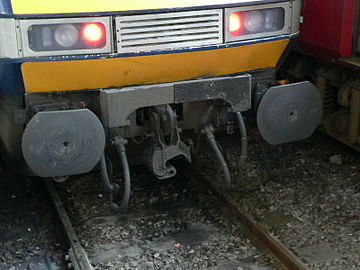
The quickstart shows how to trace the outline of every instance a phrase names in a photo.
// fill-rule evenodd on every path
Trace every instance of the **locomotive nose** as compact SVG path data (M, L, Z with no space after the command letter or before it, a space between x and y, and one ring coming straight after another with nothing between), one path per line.
M322 115L322 101L318 90L311 82L302 82L272 87L267 91L260 102L257 114L257 122L259 130L265 140L271 144L281 144L304 139L309 137L313 133L320 122Z

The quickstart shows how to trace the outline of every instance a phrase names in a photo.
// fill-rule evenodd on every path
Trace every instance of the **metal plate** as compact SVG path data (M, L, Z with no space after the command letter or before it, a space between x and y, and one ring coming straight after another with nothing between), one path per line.
M42 177L51 177L71 175L86 173L93 169L99 161L103 153L105 145L105 135L103 127L97 116L88 109L82 110L40 112L35 115L26 126L22 141L22 148L25 160L31 169L37 174Z
M127 87L119 89L108 89L100 91L100 100L102 116L102 121L106 127L112 128L130 125L129 115L134 112L139 108L169 104L173 104L220 99L224 100L230 104L233 111L245 111L251 108L251 75L242 75L240 76L202 79L187 81L131 87Z
M134 52L158 50L187 48L205 46L219 44L223 43L223 21L221 9L213 9L209 10L180 12L172 12L153 14L134 15L126 16L119 16L115 18L116 24L117 46L118 53Z
M320 95L316 87L311 82L303 82L299 83L272 87L266 93L260 103L257 114L257 122L260 132L266 141L272 144L280 144L304 139L310 136L319 124L322 114L322 103Z
M234 111L245 111L251 108L251 75L240 75L240 76L203 79L175 83L175 103L180 103L221 99L227 101L231 106Z
M16 34L16 30L15 19L5 18L0 18L0 35L2 39L7 41L5 43L4 41L0 47L0 58L16 58L19 56L18 51L18 47ZM3 4L0 4L0 11L1 9L1 5Z
M127 87L120 89L108 89L100 91L100 102L102 114L102 121L106 127L112 128L130 125L129 115L134 112L139 108L167 104L172 104L174 101L174 89L173 84L159 84L157 85L149 85L134 87Z

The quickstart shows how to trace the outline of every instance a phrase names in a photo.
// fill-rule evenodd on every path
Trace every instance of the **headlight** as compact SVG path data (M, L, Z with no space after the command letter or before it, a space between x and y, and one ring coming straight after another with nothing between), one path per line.
M263 6L243 7L226 9L225 14L225 42L274 36L290 33L289 7L289 3L283 3L281 4L274 4Z
M265 17L264 12L260 11L251 11L247 12L244 12L244 27L247 32L252 33L257 33L262 32L264 31L264 27Z
M56 44L63 48L67 48L72 47L78 42L79 36L79 32L77 28L73 25L71 24L64 24L66 25L61 25L56 27L54 32L53 34ZM53 44L52 39L52 32L50 27L48 26L37 26L38 28L42 28L43 31L39 31L45 34L43 37L39 37L43 40L42 44L46 46L43 47L49 47ZM37 36L38 35L33 35L29 32L29 40L35 36ZM31 43L30 41L30 45L31 47Z
M72 24L54 24L36 25L28 27L28 39L30 48L34 51L52 51L76 49L103 48L106 44L106 37L105 26L100 23L76 23Z
M101 53L110 53L112 50L112 36L110 33L111 30L109 18L80 18L78 19L60 19L38 20L27 20L21 21L21 29L23 44L24 56L67 55L78 54Z

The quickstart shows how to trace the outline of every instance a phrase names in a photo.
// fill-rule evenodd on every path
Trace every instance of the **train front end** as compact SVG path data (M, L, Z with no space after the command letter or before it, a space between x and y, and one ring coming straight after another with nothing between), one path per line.
M139 157L159 179L175 176L176 170L169 161L180 156L191 162L192 140L183 138L184 131L191 130L204 135L211 143L214 130L229 129L243 112L256 111L259 129L266 140L274 144L298 140L310 136L319 121L321 113L320 98L314 86L307 82L290 85L275 86L275 68L289 43L299 32L300 1L241 0L149 1L117 1L109 0L97 1L1 0L0 11L0 95L0 133L3 153L9 164L28 169L34 174L43 177L58 177L87 173L100 163L105 164L104 152L107 147L115 146L121 154L125 154L125 144L138 144L140 151Z

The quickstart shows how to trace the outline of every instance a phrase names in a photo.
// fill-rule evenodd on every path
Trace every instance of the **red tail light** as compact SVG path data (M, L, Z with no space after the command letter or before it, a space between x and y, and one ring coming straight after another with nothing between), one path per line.
M235 12L231 14L229 18L229 31L232 36L239 36L243 30L243 16L241 12Z
M265 36L279 35L280 31L287 32L287 30L285 27L285 9L282 7L278 7L274 8L263 9L249 10L241 10L237 11L236 8L229 9L226 25L227 29L226 34L227 34L226 39L228 41L233 41L245 39L256 38L260 37L262 33Z
M106 34L105 29L103 25L99 23L89 23L84 25L81 33L84 42L90 45L95 45L104 42L106 38Z
M56 23L50 24L37 24L30 26L28 30L29 42L30 47L34 52L49 51L74 50L95 49L100 49L106 47L107 35L105 24L101 22L76 22L74 23L68 23L60 24Z

